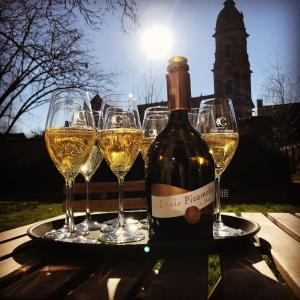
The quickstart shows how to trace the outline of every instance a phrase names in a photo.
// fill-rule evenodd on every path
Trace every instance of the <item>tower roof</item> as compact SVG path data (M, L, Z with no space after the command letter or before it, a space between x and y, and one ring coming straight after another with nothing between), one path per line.
M217 18L216 27L216 34L230 31L235 30L241 30L245 31L245 28L243 18L243 14L242 12L240 13L235 6L235 2L232 0L226 0L224 3L224 7L219 14Z

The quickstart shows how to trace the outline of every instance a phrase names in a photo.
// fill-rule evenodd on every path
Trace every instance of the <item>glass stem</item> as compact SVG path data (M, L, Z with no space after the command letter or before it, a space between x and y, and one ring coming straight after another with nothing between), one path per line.
M216 176L215 180L216 196L216 209L215 222L220 223L222 222L221 216L221 212L220 193L220 176Z
M66 182L66 194L65 209L66 214L65 215L64 225L63 228L67 230L68 229L69 219L69 206L67 192L68 194L67 189L68 191L67 184Z
M145 176L148 168L149 160L149 159L148 155L147 154L144 164L145 172Z
M91 218L90 211L90 179L88 178L86 178L86 200L85 204L86 210L86 214L85 219L88 220Z
M118 223L118 227L120 227L124 228L125 226L124 208L123 201L123 190L124 180L124 176L120 176L118 177L119 193L119 208Z
M73 193L74 179L68 179L70 180L66 180L66 201L68 208L67 219L68 217L68 231L69 233L73 233L75 232L74 219Z

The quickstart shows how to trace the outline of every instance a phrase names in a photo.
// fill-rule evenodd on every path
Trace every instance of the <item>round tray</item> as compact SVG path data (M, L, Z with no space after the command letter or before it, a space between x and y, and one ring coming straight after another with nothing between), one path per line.
M27 232L32 239L45 245L46 244L48 249L57 249L70 248L77 249L81 251L88 250L88 253L106 251L117 251L134 250L148 252L166 252L185 249L189 246L189 250L194 249L197 251L211 252L215 251L224 250L245 242L247 242L259 231L260 227L257 223L243 218L227 215L222 215L223 222L228 226L242 230L240 236L221 238L213 238L206 240L167 243L150 241L148 235L148 230L143 230L146 239L138 242L116 245L102 243L98 241L94 244L86 243L71 243L44 238L44 234L49 231L62 227L64 223L64 218L48 222L42 222L29 228ZM100 214L93 214L93 220L101 222L114 218L117 214L113 213L102 213ZM126 212L126 217L133 217L137 219L145 218L146 215L145 211L138 211L133 212ZM96 239L100 236L100 231L92 231L89 236ZM74 218L76 224L81 222L84 218L84 216L79 216Z

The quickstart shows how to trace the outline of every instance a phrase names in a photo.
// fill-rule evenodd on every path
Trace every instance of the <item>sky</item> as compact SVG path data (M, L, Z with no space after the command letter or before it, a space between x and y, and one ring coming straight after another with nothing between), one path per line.
M114 92L130 92L137 95L141 93L144 83L144 77L151 73L162 83L161 97L166 101L166 91L165 76L169 58L178 55L187 57L190 68L192 97L214 93L212 70L215 58L215 40L212 36L215 31L217 16L224 6L222 0L136 0L141 25L127 34L122 33L118 16L109 14L105 18L103 27L100 32L87 31L89 42L88 46L94 54L96 63L100 63L103 69L108 72L116 72L120 74L114 88ZM244 23L248 34L247 45L250 67L252 71L251 78L252 99L255 105L257 99L261 97L263 83L271 66L277 63L294 76L300 76L300 0L235 0L236 8L244 13ZM167 54L159 58L150 58L146 55L141 42L144 30L155 25L162 25L171 32L173 39L173 46ZM32 112L22 118L19 127L28 132L44 127L48 105L46 105L40 109Z

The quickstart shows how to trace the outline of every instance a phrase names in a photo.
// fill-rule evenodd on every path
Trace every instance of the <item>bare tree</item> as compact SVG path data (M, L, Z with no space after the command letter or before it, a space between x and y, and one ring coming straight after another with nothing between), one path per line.
M47 103L53 91L64 88L78 88L98 92L109 90L116 74L104 72L99 65L90 64L92 57L82 42L84 38L79 19L83 19L82 24L86 24L96 30L100 30L105 13L119 11L122 31L127 32L128 27L126 22L129 20L134 24L138 22L134 0L107 0L101 3L105 6L97 8L96 4L90 5L88 0L50 0L46 1L32 0L27 1L21 0L0 0L0 55L1 59L0 68L0 128L5 135L10 132L19 118L25 113Z
M144 74L142 78L142 80L138 93L139 100L143 103L148 104L155 102L162 99L162 81L157 77L153 75L152 70L148 75Z
M300 160L300 111L299 106L294 103L300 102L299 85L299 79L293 77L290 73L286 72L284 68L277 63L270 67L264 84L262 88L262 96L268 104L266 114L272 115L273 123L273 136L275 145L280 151L284 153L290 158L292 171L296 172L299 166Z
M270 68L266 71L267 75L262 87L262 94L267 103L275 105L278 104L286 104L300 101L299 88L299 78L296 78L277 62L276 64L270 66Z

